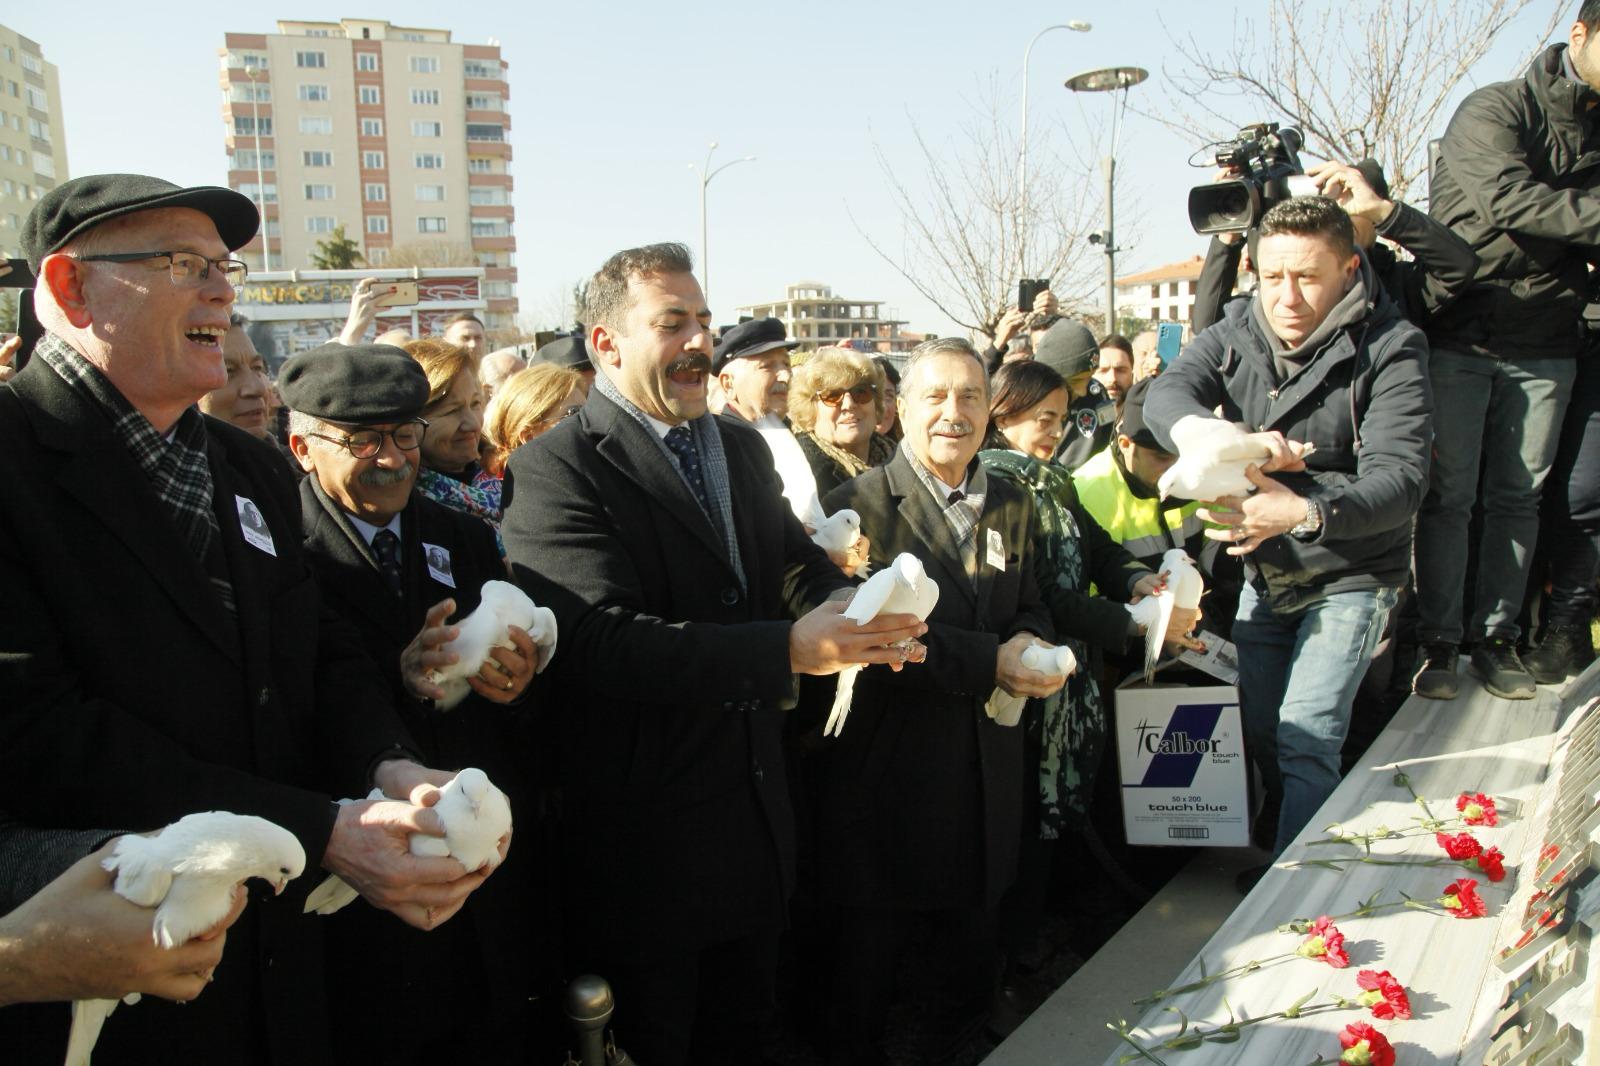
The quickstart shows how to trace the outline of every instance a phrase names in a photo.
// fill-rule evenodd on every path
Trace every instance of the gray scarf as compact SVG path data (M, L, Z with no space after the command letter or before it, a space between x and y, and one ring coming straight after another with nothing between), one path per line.
M1280 385L1292 377L1341 330L1358 322L1370 311L1369 294L1377 291L1375 277L1365 252L1358 248L1359 265L1353 284L1322 322L1299 345L1289 346L1277 336L1267 318L1259 285L1251 303L1251 310L1257 324L1268 341Z

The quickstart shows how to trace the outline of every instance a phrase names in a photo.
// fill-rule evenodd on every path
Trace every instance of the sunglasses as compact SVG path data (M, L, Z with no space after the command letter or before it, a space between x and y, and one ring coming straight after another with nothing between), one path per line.
M877 394L876 385L862 384L849 389L825 389L814 393L814 398L827 407L836 408L840 406L844 397L848 395L855 405L864 406L875 401Z

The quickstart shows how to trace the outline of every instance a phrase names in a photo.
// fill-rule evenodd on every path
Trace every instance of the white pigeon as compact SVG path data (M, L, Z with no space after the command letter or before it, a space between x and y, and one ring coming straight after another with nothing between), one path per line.
M889 567L876 573L860 586L843 613L845 617L863 626L881 614L912 614L924 622L940 598L938 585L927 573L921 561L909 553L900 553ZM850 709L854 682L862 666L848 666L838 674L835 698L823 734L839 736Z
M844 553L855 547L861 538L859 513L849 508L843 508L813 524L814 531L811 536L814 543L831 553ZM856 569L854 576L864 579L871 575L870 563L864 560Z
M269 881L280 894L287 882L303 873L306 854L292 833L261 817L212 811L185 816L152 836L124 835L101 865L116 875L112 890L135 905L153 909L152 941L169 951L218 924L232 908L234 886L254 876ZM119 1004L114 998L74 1001L65 1066L87 1066L105 1020ZM141 995L131 992L121 1002L136 1004Z
M508 629L515 624L527 631L535 644L538 656L535 672L542 672L553 658L557 642L557 620L550 609L538 606L517 586L507 581L491 580L483 583L479 607L461 621L457 638L443 646L444 651L457 653L458 662L430 671L431 679L445 691L445 697L438 701L441 710L451 710L471 692L467 679L477 674L494 647L514 648Z
M468 768L462 770L441 788L441 796L433 808L445 829L444 838L415 833L410 836L409 847L412 855L432 857L455 857L471 872L487 864L492 868L500 863L498 841L511 828L511 814L507 798L480 769ZM309 894L303 912L331 915L355 900L359 893L336 875L330 875ZM371 800L385 800L381 789L375 789L366 797ZM341 805L357 801L343 798Z
M1147 682L1153 677L1155 665L1159 657L1174 609L1197 609L1203 592L1203 581L1191 557L1182 548L1173 548L1164 553L1159 570L1166 575L1166 584L1161 592L1145 597L1137 604L1129 604L1126 609L1145 630L1145 656L1144 671Z
M1265 445L1250 438L1250 434L1241 426L1223 419L1188 414L1171 426L1170 435L1179 458L1159 479L1158 486L1161 496L1212 502L1222 496L1245 496L1254 488L1244 472L1249 465L1263 463L1272 454ZM1313 453L1312 445L1290 442L1291 448L1302 458Z
M1036 640L1021 655L1022 665L1053 677L1068 677L1077 669L1077 661L1070 648L1064 645L1053 647ZM1012 727L1018 724L1028 697L1011 695L997 685L985 707L988 716L1003 727Z

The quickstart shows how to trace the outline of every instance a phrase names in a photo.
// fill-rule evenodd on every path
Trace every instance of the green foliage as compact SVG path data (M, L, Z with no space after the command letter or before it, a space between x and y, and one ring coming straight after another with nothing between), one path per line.
M346 236L343 225L335 227L327 239L318 242L311 256L311 263L314 269L329 270L346 270L361 267L365 263L359 244Z

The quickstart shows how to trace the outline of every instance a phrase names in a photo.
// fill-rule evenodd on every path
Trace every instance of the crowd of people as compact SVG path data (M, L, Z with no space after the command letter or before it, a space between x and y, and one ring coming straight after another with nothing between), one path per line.
M1357 689L1385 637L1422 698L1456 698L1469 671L1496 698L1522 700L1588 666L1600 560L1600 387L1585 319L1599 219L1600 0L1585 0L1568 35L1518 79L1474 91L1443 132L1427 213L1394 200L1375 161L1312 167L1317 193L1274 202L1250 232L1211 241L1188 345L1164 363L1151 334L1097 336L1047 292L1005 314L985 345L933 338L903 357L839 346L804 353L775 318L716 328L684 246L654 243L616 252L589 280L582 327L522 359L464 312L425 338L375 330L379 283L361 281L339 340L293 355L272 379L233 306L258 212L241 194L126 174L73 178L41 199L23 226L38 336L9 341L0 361L0 773L0 1042L8 1062L59 1062L73 1001L150 994L108 1019L95 1055L105 1062L557 1061L563 983L595 972L615 990L615 1039L645 1066L768 1062L783 971L787 1016L832 1064L882 1063L897 972L915 941L933 997L915 1061L951 1061L987 1025L1040 930L1066 839L1092 823L1108 753L1112 691L1158 642L1167 658L1231 639L1258 792L1254 839L1274 856L1304 829L1337 783ZM115 894L103 861L117 839L209 809L261 816L294 834L309 871L276 898L248 881L220 924L171 950L152 943L149 911ZM440 837L439 789L471 765L508 793L515 819L493 868L413 852L412 837ZM1247 493L1190 501L1162 493L1180 421L1241 425L1258 454ZM554 652L514 625L454 703L439 680L488 581L511 580L558 620ZM1200 568L1208 595L1152 637L1127 607L1166 588L1163 556L1178 548ZM855 618L846 614L870 572L938 590L937 596ZM309 891L333 873L362 900L336 915L302 914ZM1030 667L1025 651L1066 646L1077 666L1063 676ZM821 529L848 508L860 537L834 544ZM995 709L1005 697L1028 700L1020 722ZM850 705L841 729L824 730L837 697Z

